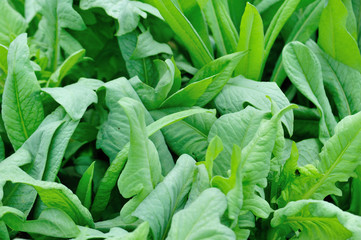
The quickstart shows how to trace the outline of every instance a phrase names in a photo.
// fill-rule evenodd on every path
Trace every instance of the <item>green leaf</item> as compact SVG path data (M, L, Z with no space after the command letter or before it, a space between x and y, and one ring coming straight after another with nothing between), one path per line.
M122 57L125 59L126 67L130 77L138 76L141 80L143 82L151 86L154 86L154 79L153 79L156 74L155 68L150 58L136 59L132 59L131 57L136 47L138 34L135 30L133 32L117 37L119 47L121 51Z
M232 20L230 16L227 8L228 4L226 0L197 0L201 8L205 14L208 24L213 34L214 39L218 50L220 52L220 56L222 56L236 52L237 45L238 39L238 33L236 29L233 24Z
M211 139L208 146L204 163L208 173L209 179L210 180L212 179L213 173L213 163L214 161L223 150L223 144L221 139L220 139L217 135L212 138Z
M265 50L260 77L262 77L262 73L269 55L272 47L278 35L287 21L294 12L299 4L300 0L285 0L274 16L266 32L265 37Z
M173 239L177 240L184 239L215 239L219 240L228 239L236 239L233 231L220 223L220 218L226 209L227 205L226 197L217 189L212 188L204 191L201 194L196 200L185 209L178 212L174 215L169 233L167 239Z
M322 199L328 195L331 194L341 195L341 191L334 185L338 181L347 181L348 178L355 175L354 171L359 164L359 156L361 147L361 113L359 113L345 118L336 126L335 135L328 140L325 144L320 155L321 160L318 168L322 174L315 185L303 192L302 198L305 199L309 198L318 199Z
M182 107L193 107L206 91L208 87L213 81L214 77L210 77L203 80L196 82L190 84L173 94L163 102L160 106L160 108Z
M235 144L243 148L252 140L256 133L260 125L261 121L267 117L266 112L255 109L251 107L247 107L247 108L241 111L224 115L217 119L211 128L208 137L209 141L216 136L219 136L223 143L224 149L214 161L214 171L215 175L226 176L228 171L231 167L231 157L232 151L234 144Z
M320 160L319 153L320 152L323 145L322 144L318 139L310 138L312 139L306 139L296 143L299 154L298 162L297 162L299 166L304 166L308 164L313 164L314 166L318 166Z
M96 215L102 212L106 207L109 201L111 192L115 185L120 173L123 168L128 157L129 149L129 144L126 144L121 151L117 154L115 158L111 163L100 183L99 187L95 196L91 211L92 211L93 215ZM147 126L147 130L148 136L150 136L158 131L162 128L172 124L194 114L203 113L209 111L205 109L191 109L183 111L174 113L166 116L154 122Z
M321 64L323 77L326 90L330 93L336 105L338 112L339 116L341 119L349 115L351 115L361 111L361 104L360 95L358 94L361 90L361 81L360 83L361 76L360 72L352 68L337 61L325 53L312 41L308 41L307 44L317 56Z
M361 72L361 57L356 40L352 36L348 31L347 26L347 9L341 0L329 0L327 5L322 14L319 26L319 34L318 43L323 50L329 55L333 58Z
M335 116L334 118L332 110L324 89L323 84L322 72L320 63L317 58L308 47L299 42L294 42L287 44L283 51L283 60L285 69L291 81L303 95L307 97L317 108L320 113L321 117L319 125L320 127L319 137L321 141L325 141L333 135L336 124Z
M203 41L197 32L189 21L184 15L176 4L171 0L162 0L158 1L154 0L146 0L145 2L150 4L157 8L165 20L180 39L183 43L192 57L193 62L196 67L202 67L213 60L212 55Z
M195 162L189 155L182 155L177 161L175 166L172 170L164 179L148 196L138 207L132 215L135 216L145 221L148 221L152 230L153 239L165 239L171 224L171 220L173 216L178 210L183 208L187 199L187 195L191 188L191 185L195 169Z
M13 183L22 183L34 187L38 193L41 199L47 207L52 208L56 208L64 211L67 215L71 217L76 224L83 225L94 226L94 224L91 215L87 209L83 206L81 204L80 200L67 188L61 184L50 182L36 180L32 178L18 167L8 166L0 169L0 179L6 181L10 181Z
M207 140L209 131L216 119L214 111L210 112L207 112L191 116L183 120L162 129L162 132L170 149L179 156L183 154L187 154L192 156L196 161L200 161L204 160L204 159L208 145L208 141ZM180 108L171 108L167 109L157 110L150 112L155 119L159 119L169 114L183 110L188 109Z
M314 33L318 28L319 23L322 11L323 11L325 4L324 0L318 0L307 6L302 15L297 22L292 31L287 38L286 43L294 41L299 41L305 43ZM272 75L271 80L277 83L280 87L287 76L283 66L282 56L280 56L273 71Z
M343 211L332 204L324 201L306 200L300 200L302 201L291 202L284 208L276 210L273 218L271 222L272 227L277 228L278 231L277 238L284 238L288 233L298 231L298 239L311 239L315 238L320 239L357 239L361 237L360 217Z
M261 70L264 51L264 35L263 24L262 19L257 10L251 3L247 3L242 19L240 27L240 35L237 47L237 51L247 51L246 56L242 58L237 67L235 71L235 75L242 75L247 78L255 80L258 80Z
M24 33L27 28L27 24L25 20L21 14L20 14L10 6L7 0L0 0L0 44L7 46L9 46L12 41L19 35L22 33Z
M27 45L27 41L26 34L22 34L15 39L9 47L8 58L8 74L4 90L2 101L2 116L8 136L15 150L21 147L21 146L31 135L36 129L37 129L44 117L43 108L40 96L40 87L30 62L29 57L29 49Z
M80 31L85 29L85 25L80 15L74 10L72 6L73 0L54 0L50 1L46 0L39 0L38 2L41 8L40 12L43 16L39 24L38 30L35 35L35 38L44 44L46 49L46 54L49 60L49 66L52 71L56 71L57 70L60 57L60 51L61 35L62 29L67 28Z
M187 19L188 19L208 49L211 55L213 51L209 35L207 23L206 24L205 18L197 1L198 0L178 0L179 6Z
M257 217L267 218L271 211L270 207L266 201L255 193L257 187L265 188L267 184L267 177L269 173L271 164L270 162L272 153L275 143L275 136L282 116L288 111L297 106L295 105L289 105L281 110L270 119L262 122L255 135L255 136L246 147L242 149L241 157L242 159L238 167L238 171L241 171L242 177L244 200L244 205L241 209L252 211Z
M136 59L146 58L147 57L156 55L161 53L165 53L171 55L172 55L172 51L170 47L165 43L160 43L154 40L149 30L147 30L139 35L136 47L131 57L131 58Z
M96 94L91 87L87 85L85 81L80 81L74 84L68 85L64 87L48 88L42 88L42 90L50 95L57 102L63 107L73 120L80 120L84 114L89 105L93 103L97 103L98 99Z
M158 108L168 95L172 87L174 80L174 73L175 69L173 64L171 60L167 59L166 61L155 60L154 63L158 70L159 80L154 88L146 83L141 82L138 77L134 77L129 80L132 86L139 96L143 103L147 109L152 110Z
M163 178L161 174L161 165L159 161L159 157L156 149L154 145L148 138L145 122L143 106L138 102L130 98L122 98L119 102L126 114L129 120L130 132L130 145L129 149L128 160L118 180L118 188L123 197L127 198L134 197L125 204L121 211L121 215L125 221L133 222L133 217L130 216L138 206Z
M227 196L228 214L229 219L233 221L231 225L234 227L237 223L238 217L242 208L243 204L243 198L244 200L243 192L242 177L243 179L242 171L238 169L240 164L241 164L242 158L241 154L242 150L239 146L233 144L232 154L230 158L231 159L230 170L230 176L227 178L218 175L213 178L211 182L212 187L216 187L220 189Z
M0 209L0 218L12 229L17 231L40 234L44 236L52 237L65 238L69 238L74 237L78 235L80 231L79 230L71 218L67 214L60 210L55 208L49 208L44 210L41 214L38 219L26 221L25 215L20 211L14 208L3 206Z
M256 108L266 111L270 111L271 107L270 101L265 97L269 95L276 104L281 109L289 105L289 101L279 87L274 83L262 82L258 82L246 79L241 76L239 76L231 79L225 86L219 95L216 97L215 102L218 111L222 114L237 112L245 108L246 105L250 104ZM291 136L293 133L293 112L291 111L286 113L282 120Z
M10 240L9 234L7 228L5 224L1 219L0 222L0 235L1 239L8 240Z
M41 180L43 176L46 167L48 151L51 144L52 139L56 131L62 123L61 121L54 121L50 122L44 121L34 133L23 145L18 151L21 149L23 149L30 153L32 162L32 164L26 167L25 166L25 171L33 178L37 180ZM8 185L4 187L5 196L3 200L3 203L8 206L14 207L22 211L27 215L30 211L35 201L36 195L36 191L31 187L26 185L18 184L13 185Z
M78 185L76 192L76 196L77 195L84 206L89 209L91 204L92 190L92 185L94 173L94 168L95 160L84 173L79 182Z
M118 102L122 97L129 97L139 101L139 98L127 79L123 78L121 78L105 83L104 86L106 92L105 101L106 105L110 111L107 119L101 126L97 138L97 147L102 149L109 157L111 161L115 158L118 153L129 141L129 121L124 111ZM157 148L160 158L163 173L165 174L169 172L174 165L171 156L163 138L162 134L159 132L152 136L151 139ZM149 124L153 122L153 119L147 110L143 107L145 113L146 123Z
M241 59L245 56L245 52L241 52L239 53L235 53L224 56L217 59L211 62L198 71L195 76L191 79L190 83L197 82L207 78L214 77L212 82L202 96L198 100L196 105L201 107L205 105L213 99L224 87L231 77L234 70Z
M159 12L146 4L133 1L125 0L120 1L116 0L109 0L105 1L99 0L80 0L80 7L85 10L92 8L103 8L108 15L118 20L118 29L116 35L121 36L128 33L133 31L138 25L140 17L145 18L147 17L147 11L158 16Z
M66 59L56 70L50 77L47 83L47 87L59 87L61 84L62 79L66 76L73 67L81 60L82 60L85 55L85 51L86 50L82 49L80 50L75 52Z

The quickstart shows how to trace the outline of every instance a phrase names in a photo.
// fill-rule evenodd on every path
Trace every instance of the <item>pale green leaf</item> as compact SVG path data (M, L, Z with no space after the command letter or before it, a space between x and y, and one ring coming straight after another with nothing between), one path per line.
M202 239L218 240L229 239L236 239L233 231L220 223L220 219L227 207L226 197L217 189L211 188L202 192L200 196L191 204L185 209L180 211L174 215L169 233L167 239L181 240L185 239L189 240Z
M187 199L187 195L191 188L195 168L195 162L189 155L182 155L177 161L176 165L172 170L156 188L148 196L139 206L132 215L146 221L148 221L152 230L153 239L165 239L166 236L171 224L171 220L173 216L178 210L183 208Z
M43 108L40 96L40 87L30 62L29 57L29 49L27 45L27 34L22 34L13 41L9 48L8 57L8 74L2 98L2 116L8 136L14 148L17 149L27 140L40 124L44 117Z

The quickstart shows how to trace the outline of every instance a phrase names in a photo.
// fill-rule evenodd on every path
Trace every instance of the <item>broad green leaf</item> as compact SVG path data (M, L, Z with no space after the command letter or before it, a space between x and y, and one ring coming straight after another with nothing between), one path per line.
M73 0L54 0L50 1L46 0L39 0L38 2L41 7L40 12L43 16L40 22L39 21L39 26L35 36L36 39L44 44L46 49L46 53L49 60L49 66L51 70L55 72L58 67L60 58L60 41L61 33L62 29L67 28L80 31L85 29L85 25L80 15L74 10L72 6Z
M133 1L125 0L109 0L105 1L99 0L80 0L80 7L85 10L92 8L103 8L108 15L118 20L118 29L116 35L121 36L128 33L133 31L138 25L140 17L145 18L147 17L147 12L148 12L154 15L158 15L160 13L156 9L146 4Z
M237 47L237 51L247 51L246 56L242 58L237 67L235 71L235 75L242 75L247 78L255 80L259 80L259 76L261 71L263 57L264 51L264 35L263 24L262 19L257 10L251 3L247 3L242 19L240 27L240 35Z
M321 64L322 72L323 77L326 90L330 93L333 98L337 108L339 116L341 119L349 115L354 114L361 111L361 104L360 95L358 94L361 90L361 74L356 70L350 67L339 62L331 57L325 53L312 41L308 41L307 44L317 56Z
M7 46L9 46L12 41L19 35L22 33L24 33L27 27L27 24L25 20L21 14L19 13L10 6L7 0L0 0L0 44Z
M262 77L262 73L269 55L272 47L278 35L287 21L294 12L299 4L300 0L285 0L274 16L266 32L265 37L265 50L260 77Z
M85 171L78 184L77 190L76 191L76 195L77 195L84 206L89 209L91 204L92 190L92 185L94 173L94 166L95 162L93 162L86 171Z
M334 136L329 139L325 144L320 154L320 161L316 169L316 166L309 164L302 167L298 167L293 163L288 172L288 178L287 183L283 188L282 197L286 202L295 200L306 199L312 199L321 200L330 194L341 195L342 193L340 189L334 184L337 182L344 182L356 175L355 170L359 164L359 158L361 142L361 128L360 121L361 115L359 112L358 114L344 118L336 127ZM292 161L294 162L298 160L297 159Z
M325 144L320 154L320 163L318 167L319 170L322 174L315 185L303 192L302 199L306 199L310 198L317 199L322 199L328 195L331 194L341 195L341 191L334 185L338 181L347 181L348 178L355 175L354 171L359 164L359 160L361 141L361 113L357 113L357 114L344 118L336 127L334 136L329 139Z
M163 182L159 183L157 186L138 207L132 215L135 216L145 221L148 221L151 229L152 229L152 234L154 239L165 239L169 230L171 224L171 220L173 216L178 210L183 208L187 199L188 192L190 191L194 173L196 167L195 162L189 155L182 155L177 161L175 166L169 174L164 178Z
M191 116L185 119L162 129L162 132L170 149L179 156L183 154L187 154L192 156L196 161L203 161L205 157L207 146L208 148L208 140L207 140L209 131L216 119L215 114L215 110L211 112L207 112ZM157 110L150 112L155 119L159 119L169 114L183 110L185 110L188 108L171 108L167 109Z
M47 161L47 157L50 145L56 131L62 123L61 121L54 121L50 122L44 121L34 133L23 145L19 150L23 149L30 153L32 162L32 164L24 168L26 172L31 177L37 180L41 180L43 176L46 166ZM31 187L26 185L20 184L6 185L4 189L5 195L3 201L4 205L14 207L20 210L27 215L30 211L35 201L36 195L36 191Z
M149 30L147 30L139 35L136 47L131 57L131 58L138 59L156 55L158 54L165 53L171 55L172 55L172 51L170 47L165 43L160 43L154 40Z
M222 114L237 112L245 108L246 105L250 104L256 108L266 111L271 111L271 106L270 101L265 97L269 95L276 104L281 109L289 105L289 101L279 87L274 83L262 82L258 82L241 77L243 76L239 76L231 79L225 86L219 95L216 97L215 102L218 111ZM293 133L293 112L291 111L286 113L282 120L291 136Z
M341 0L329 0L327 5L322 14L319 26L319 34L318 43L323 50L329 55L333 58L361 72L361 57L356 40L352 36L348 31L347 26L347 10L345 6Z
M237 45L238 39L238 33L234 25L230 16L227 8L228 4L226 0L197 0L199 4L205 15L206 19L214 38L217 48L221 56L222 56L236 52Z
M80 82L74 84L68 85L64 87L48 88L42 88L42 90L50 95L57 102L63 107L73 120L80 120L84 114L89 105L93 103L97 103L98 99L96 94L93 89L83 82L79 81Z
M193 107L206 91L208 87L213 81L214 77L210 77L203 80L196 82L190 84L173 94L163 102L160 106L160 108L182 107Z
M49 78L47 83L47 87L59 87L61 84L62 79L66 76L73 67L75 65L85 56L85 50L83 49L75 52L66 59L56 70Z
M217 135L223 142L224 149L214 161L214 171L215 175L227 176L227 172L231 167L231 156L234 143L242 148L243 148L251 141L260 125L261 121L267 117L266 112L255 109L251 107L247 107L246 109L234 113L226 114L217 119L211 128L208 136L208 140L210 140Z
M213 57L206 45L201 38L195 29L189 21L184 15L176 4L171 0L146 0L145 2L150 4L157 8L165 20L180 39L183 43L189 52L192 58L193 62L196 67L202 67L213 60Z
M119 47L123 58L124 58L129 76L132 77L138 76L141 81L151 86L154 86L154 79L153 79L156 74L155 68L150 58L136 59L132 59L131 57L136 47L138 34L135 30L133 32L117 37Z
M267 186L267 177L270 170L271 162L270 162L273 149L276 141L275 136L282 116L288 111L297 106L295 105L289 105L278 112L269 120L263 121L257 131L254 137L246 147L242 149L241 157L242 159L238 167L238 171L241 171L242 177L244 200L244 205L241 209L252 211L257 217L267 218L271 211L271 210L267 202L261 197L256 194L257 188L256 186L263 188Z
M134 197L125 204L121 211L121 215L125 221L132 222L134 218L130 216L138 206L148 195L162 179L161 170L161 165L159 159L158 153L153 143L148 138L145 122L145 116L143 106L137 101L130 98L122 98L119 102L127 116L129 120L130 132L130 145L129 149L128 160L118 180L118 188L123 197L127 198Z
M177 240L186 239L213 239L211 240L235 239L235 235L233 231L220 223L220 219L227 207L226 197L217 189L213 188L203 191L201 194L195 201L186 208L176 213L173 217L171 227L167 238L168 240L173 239Z
M208 87L204 94L199 98L196 105L201 107L205 105L209 102L219 93L229 80L232 75L234 70L241 59L245 56L245 52L241 52L239 53L235 53L224 56L213 61L206 65L196 73L196 75L191 79L190 83L197 82L207 78L213 77L213 81Z
M31 135L37 128L43 119L44 117L43 108L40 96L40 87L30 62L29 57L29 49L27 45L27 41L26 34L20 34L12 43L9 48L8 57L8 75L5 83L4 92L2 98L2 116L8 136L15 150L21 147L21 146Z
M41 235L50 237L67 238L75 237L79 234L79 230L71 218L67 214L60 210L55 208L49 208L44 210L41 214L38 219L34 220L30 220L26 221L26 216L22 212L17 209L4 206L0 207L0 219L4 221L10 228L17 231L40 234Z
M8 166L0 169L0 179L4 181L10 181L13 183L22 183L34 187L38 193L41 199L47 207L52 208L56 208L64 211L67 215L71 217L76 224L83 225L94 226L94 224L91 215L87 209L83 206L81 204L80 200L67 188L61 184L50 182L36 180L32 178L18 167Z
M314 53L306 46L299 42L291 42L283 49L283 60L285 69L291 81L303 95L307 97L317 108L321 116L319 138L323 142L333 135L336 124L335 118L333 115L332 110L324 89L321 65Z
M111 163L104 176L101 181L100 185L95 196L91 211L95 215L101 213L106 207L109 201L111 192L115 185L120 173L123 168L128 157L129 149L129 144L126 144L121 151L117 154L115 158ZM147 130L148 136L150 136L158 131L162 128L172 124L194 114L203 113L209 111L205 109L191 109L168 115L154 122L147 126Z
M184 14L186 18L187 18L201 38L211 54L212 54L213 50L212 48L208 30L208 27L206 23L205 18L197 1L198 0L178 0L179 6Z
M332 204L324 201L306 200L297 201L289 203L286 207L276 210L270 225L278 230L274 236L274 237L283 238L291 232L298 232L298 238L301 239L359 239L361 236L361 232L360 217L343 211Z
M286 42L287 43L294 41L299 41L305 43L312 35L316 31L318 27L322 11L323 11L325 4L324 0L316 0L305 9L304 12L297 22L287 39ZM280 56L277 62L272 74L271 81L276 82L278 86L281 86L285 79L286 79L287 75L284 69L282 60L282 56Z
M124 111L118 102L122 97L129 97L139 101L139 98L127 79L123 78L120 78L103 84L106 92L105 101L106 105L109 110L109 114L107 119L101 126L97 138L97 147L102 149L109 157L111 162L116 156L129 141L129 121ZM163 135L159 132L150 138L154 143L157 148L160 158L163 173L165 174L169 172L174 165L171 155L164 141ZM148 124L152 123L153 119L147 110L142 106L145 112L146 122Z

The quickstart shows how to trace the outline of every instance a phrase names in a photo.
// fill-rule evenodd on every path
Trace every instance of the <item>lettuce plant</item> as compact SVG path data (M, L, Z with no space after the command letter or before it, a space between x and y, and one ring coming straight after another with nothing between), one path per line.
M361 239L361 5L359 0L92 0L0 0L0 83L1 105L0 138L0 239L143 239L166 240L235 239Z

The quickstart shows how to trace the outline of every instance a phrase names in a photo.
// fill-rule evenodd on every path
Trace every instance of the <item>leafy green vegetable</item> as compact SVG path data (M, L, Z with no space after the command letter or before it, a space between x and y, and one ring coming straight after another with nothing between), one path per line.
M361 71L361 56L356 41L353 37L348 31L346 26L348 17L347 9L341 0L330 0L327 5L322 14L319 27L319 37L318 42L321 48L328 54L335 59L351 67ZM343 46L348 46L346 50Z
M235 237L234 233L228 228L220 223L220 218L226 208L226 198L218 189L211 188L204 191L196 200L185 209L180 211L174 215L171 227L167 239L200 239L204 238L213 239L234 239Z

